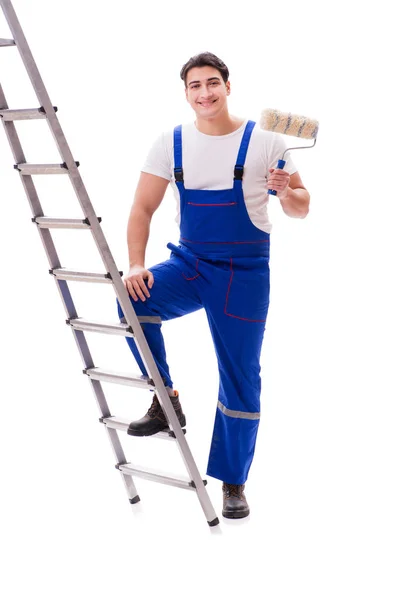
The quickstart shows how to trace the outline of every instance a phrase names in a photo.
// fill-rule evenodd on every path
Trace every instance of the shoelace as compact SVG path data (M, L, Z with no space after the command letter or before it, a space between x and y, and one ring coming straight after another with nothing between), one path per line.
M150 417L154 417L160 410L161 408L158 399L156 395L154 395L152 404L147 413Z
M152 404L147 413L152 419L159 411L161 411L161 407L157 397L155 393L154 395ZM174 408L177 410L180 408L178 397L179 396L174 396L176 397L170 397L171 400Z
M231 496L235 496L239 498L240 498L243 492L243 486L241 485L229 484L225 484L225 490L224 488L225 493L228 497Z

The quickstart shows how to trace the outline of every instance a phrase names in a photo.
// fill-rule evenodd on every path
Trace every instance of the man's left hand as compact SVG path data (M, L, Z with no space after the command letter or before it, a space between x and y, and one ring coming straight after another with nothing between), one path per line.
M286 171L282 169L276 169L270 168L269 171L270 175L267 179L267 188L277 191L277 196L281 199L285 198L288 192L290 178L290 174Z

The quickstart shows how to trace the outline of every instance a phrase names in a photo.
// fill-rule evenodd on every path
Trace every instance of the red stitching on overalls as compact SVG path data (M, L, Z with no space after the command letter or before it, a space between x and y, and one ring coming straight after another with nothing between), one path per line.
M249 244L264 243L268 243L269 239L257 241L249 241L221 242L202 242L189 240L185 238L181 237L181 240L187 242L197 244Z
M191 278L186 277L186 275L182 272L183 277L188 281L191 281L199 277L200 273L196 273L198 274L193 277L189 277ZM199 260L197 258L196 265L196 271L198 271L198 264Z
M229 297L229 295L234 273L233 268L233 262L231 257L230 259L230 265L231 275L230 279L226 296L226 301L224 309L224 313L228 316L241 320L249 322L266 322L266 320L255 320L237 316L229 313L227 312L227 308Z
M235 205L238 203L236 202L224 203L206 204L208 203L201 204L199 203L187 202L188 205L201 206L230 206Z

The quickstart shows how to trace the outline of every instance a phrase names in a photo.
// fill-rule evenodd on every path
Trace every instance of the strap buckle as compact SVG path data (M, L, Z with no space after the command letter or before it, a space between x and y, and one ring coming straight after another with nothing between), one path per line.
M183 169L179 167L178 168L174 168L174 171L175 181L179 182L183 182Z
M240 165L235 165L234 172L234 179L237 180L241 180L243 179L244 167Z

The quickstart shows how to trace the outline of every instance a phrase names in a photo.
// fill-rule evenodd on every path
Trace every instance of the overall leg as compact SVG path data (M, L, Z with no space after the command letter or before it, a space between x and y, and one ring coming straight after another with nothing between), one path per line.
M182 274L188 271L188 266L180 257L173 255L170 259L151 268L154 278L154 284L150 292L150 297L143 301L139 299L135 301L131 296L130 299L137 316L159 316L163 321L182 316L203 307L196 292L196 286ZM154 359L167 387L173 387L166 356L164 341L161 330L161 324L145 323L142 327ZM148 375L133 338L125 338L143 374ZM124 315L118 301L118 314L121 319Z
M269 302L269 268L266 259L253 260L250 268L244 268L242 261L233 259L229 265L229 269L214 269L214 283L210 289L205 306L218 360L220 379L218 403L208 465L207 474L230 484L240 485L245 483L253 459L260 416L260 393L261 389L260 366L260 356Z

